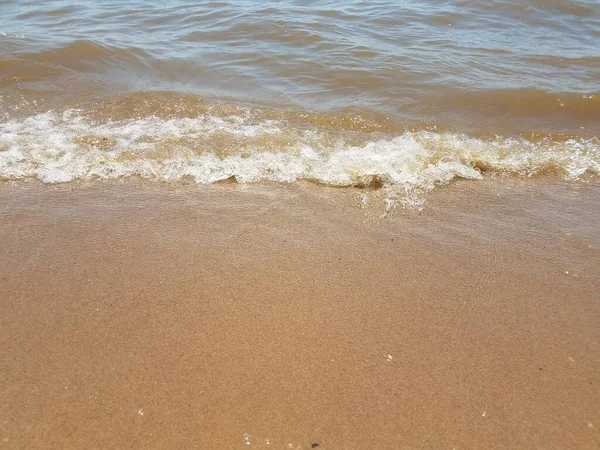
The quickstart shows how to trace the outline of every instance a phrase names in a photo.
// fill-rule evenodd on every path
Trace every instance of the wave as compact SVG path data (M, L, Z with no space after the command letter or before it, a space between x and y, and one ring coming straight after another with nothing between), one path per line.
M438 112L449 113L458 111L474 115L487 115L496 120L500 117L506 116L532 121L541 121L554 119L553 122L570 120L574 123L588 124L600 122L600 95L597 91L586 94L570 92L549 92L532 88L523 88L519 89L504 89L446 93L437 101Z
M139 48L133 47L120 47L107 45L91 40L78 40L59 46L37 49L33 51L19 53L10 58L0 59L0 69L7 77L18 77L23 80L42 80L55 79L70 74L80 74L88 73L97 74L107 70L136 71L150 70L146 63L152 59L147 52Z
M200 103L195 114L155 114L111 119L95 110L71 109L63 111L50 111L19 119L10 120L0 124L0 180L38 179L46 183L61 183L85 180L135 177L162 182L189 180L204 184L228 180L244 183L264 181L289 182L308 180L331 186L382 187L406 197L426 192L457 178L480 179L487 174L504 174L514 176L560 176L574 180L600 174L600 143L598 139L572 136L539 136L534 139L515 137L478 138L459 133L425 130L393 132L361 116L318 116L288 112L284 113L240 107L208 106Z

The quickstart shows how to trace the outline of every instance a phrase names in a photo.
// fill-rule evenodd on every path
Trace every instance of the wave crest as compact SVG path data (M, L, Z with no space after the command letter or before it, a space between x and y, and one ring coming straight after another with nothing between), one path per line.
M194 117L167 117L151 116L118 120L95 121L82 110L53 111L0 124L0 179L11 180L34 178L49 184L94 179L114 179L136 176L150 180L169 182L191 179L198 183L211 183L233 178L241 183L265 181L288 182L305 179L332 186L381 186L401 192L429 191L456 178L478 179L487 173L523 176L558 175L571 179L600 174L600 144L597 138L536 139L508 138L480 139L452 132L408 131L396 134L354 131L307 122L300 124L281 119L268 119L238 108L233 114L212 115L207 112Z

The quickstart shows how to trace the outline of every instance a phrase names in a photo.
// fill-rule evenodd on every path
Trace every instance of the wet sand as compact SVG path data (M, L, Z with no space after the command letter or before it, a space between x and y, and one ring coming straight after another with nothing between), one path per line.
M2 448L248 448L341 449L600 448L600 185L539 180L458 182L429 194L424 212L396 210L384 218L382 191L367 192L367 206L361 209L360 190L327 188L304 183L289 185L163 185L131 181L57 185L23 182L0 184L0 325L1 363L0 441Z

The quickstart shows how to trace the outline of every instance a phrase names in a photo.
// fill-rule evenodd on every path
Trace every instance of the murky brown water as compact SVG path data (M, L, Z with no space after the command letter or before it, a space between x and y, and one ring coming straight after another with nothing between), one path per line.
M106 1L96 5L57 0L45 2L3 2L0 7L0 178L11 179L34 177L50 182L99 177L110 178L134 175L163 180L191 177L202 183L234 177L239 181L312 179L326 184L367 184L374 177L403 190L427 189L456 177L477 178L488 172L526 175L556 173L573 179L600 173L600 4L594 0L531 0L522 2L469 0L435 1L383 1L183 2Z

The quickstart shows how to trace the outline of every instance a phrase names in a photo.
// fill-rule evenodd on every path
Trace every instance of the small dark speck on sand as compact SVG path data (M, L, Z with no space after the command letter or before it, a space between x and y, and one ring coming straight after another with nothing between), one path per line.
M319 447L319 444L318 443L314 443L310 446L313 448L315 448Z

